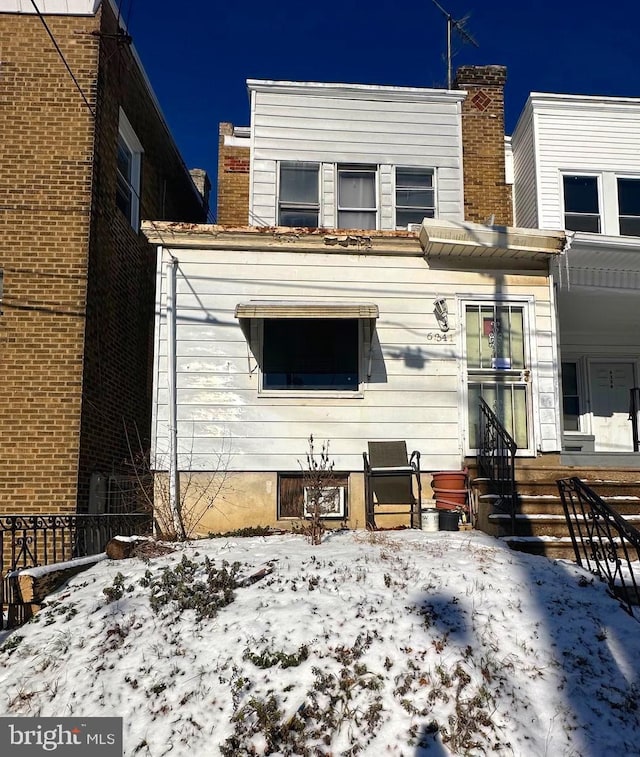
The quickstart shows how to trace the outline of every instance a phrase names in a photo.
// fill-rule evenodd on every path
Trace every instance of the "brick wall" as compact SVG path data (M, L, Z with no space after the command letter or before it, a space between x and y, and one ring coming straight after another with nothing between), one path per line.
M0 135L0 198L0 265L5 283L0 322L0 435L4 457L0 470L0 512L69 511L86 508L90 472L118 470L128 454L123 426L138 427L143 438L148 437L150 424L150 369L155 253L115 206L116 154L119 103L123 107L145 149L142 170L142 216L170 220L203 220L199 198L182 162L154 108L129 48L108 35L118 31L110 7L105 3L95 17L47 16L47 21L79 83L97 113L95 123L38 18L29 14L0 14Z
M75 507L80 420L87 269L86 253L90 224L93 135L92 119L37 16L1 14L0 140L0 263L4 276L4 292L0 322L0 436L2 440L2 463L0 467L0 508L5 512L68 511ZM92 102L95 98L98 39L91 34L97 27L97 18L48 17L48 22L80 84Z
M482 223L494 214L496 225L511 225L513 221L512 214L511 187L505 183L504 110L504 87L506 80L506 67L493 65L489 66L463 66L458 69L454 87L469 92L462 106L462 127L465 219Z
M249 222L249 190L250 148L225 144L225 136L233 136L233 125L229 123L220 123L219 130L218 176L217 215L216 222L223 225L246 226Z

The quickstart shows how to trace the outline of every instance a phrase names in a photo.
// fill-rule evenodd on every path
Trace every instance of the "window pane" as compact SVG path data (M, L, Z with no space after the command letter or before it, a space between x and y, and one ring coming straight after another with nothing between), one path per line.
M433 190L418 190L402 189L396 191L396 205L403 207L429 208L433 207L434 195Z
M619 211L620 215L631 216L640 216L640 179L626 179L620 178L617 180L618 190L618 197Z
M620 217L620 234L626 236L633 236L637 237L640 236L640 217L626 218Z
M117 167L119 172L126 181L130 183L132 174L132 163L133 159L132 152L121 137L118 139L117 152Z
M376 212L350 211L340 211L338 215L338 228L345 229L361 229L368 230L376 228Z
M340 169L339 172L339 208L345 208L356 209L360 208L365 209L376 209L375 186L375 172L370 170Z
M596 233L600 233L600 220L599 216L587 215L576 215L567 213L565 216L565 226L567 230L578 231L582 231Z
M396 226L405 229L409 223L421 224L424 218L434 218L434 209L404 210L397 210L396 215Z
M340 390L357 391L359 386L358 355L358 342L359 324L356 319L266 319L264 323L263 356L263 385L265 389L290 390Z
M396 168L396 188L409 188L424 189L433 187L433 171L414 168Z
M319 168L317 164L297 163L283 163L280 167L280 202L294 202L300 204L318 204L318 182Z
M568 213L582 213L599 214L598 193L597 178L592 176L563 176L564 188L564 197L565 211Z
M565 430L570 431L578 431L580 410L578 392L577 364L573 362L562 362L562 369L563 416L563 425Z
M318 228L318 210L292 209L287 209L281 208L279 218L279 225L284 226L297 227Z

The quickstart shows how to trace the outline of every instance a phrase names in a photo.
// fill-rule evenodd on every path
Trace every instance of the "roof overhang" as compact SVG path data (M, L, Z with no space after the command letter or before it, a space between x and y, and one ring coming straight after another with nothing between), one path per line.
M429 259L460 259L468 263L470 258L482 258L485 264L488 259L493 259L504 267L514 263L525 263L548 264L549 260L561 254L566 245L566 235L564 231L550 231L500 226L489 226L468 222L455 222L436 219L423 219L419 233L419 237L425 256Z
M554 268L557 280L561 289L570 289L575 287L616 292L640 291L640 238L632 237L609 236L580 232L570 232L571 246Z
M235 317L239 319L265 319L284 318L307 319L377 319L379 315L378 305L372 303L287 301L280 300L274 301L263 301L254 300L244 303L239 303L235 309Z

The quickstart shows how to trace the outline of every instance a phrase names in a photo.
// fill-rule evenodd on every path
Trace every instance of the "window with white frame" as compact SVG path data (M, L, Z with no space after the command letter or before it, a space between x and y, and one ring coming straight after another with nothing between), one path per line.
M377 166L353 165L339 165L337 170L338 182L338 228L345 229L377 229Z
M131 226L137 230L139 226L140 216L141 159L143 148L122 109L120 110L117 150L116 205L127 218Z
M565 431L580 431L580 403L578 373L578 363L575 361L563 361L561 365L562 381L563 407L563 426Z
M432 169L405 167L395 167L395 181L396 229L406 229L409 224L415 223L420 224L424 218L435 218L435 208L434 173Z
M563 179L564 211L564 222L566 230L601 233L601 214L599 197L598 178L592 175L578 175L564 174Z
M640 235L640 178L627 178L617 177L617 183L619 222L620 235L639 237Z
M358 319L322 318L276 318L263 320L262 349L262 386L263 390L302 391L340 391L357 392L359 388L359 353L360 327Z
M300 162L281 162L279 173L279 191L278 224L283 226L317 228L319 224L319 167L318 163Z

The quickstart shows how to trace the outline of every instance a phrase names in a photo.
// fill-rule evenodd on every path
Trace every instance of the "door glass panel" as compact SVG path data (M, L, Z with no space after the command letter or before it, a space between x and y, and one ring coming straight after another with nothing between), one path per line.
M477 450L479 422L479 397L483 398L516 442L519 449L529 449L528 402L528 385L523 377L527 367L525 351L525 327L524 306L505 304L466 305L466 336L468 383L469 447Z

